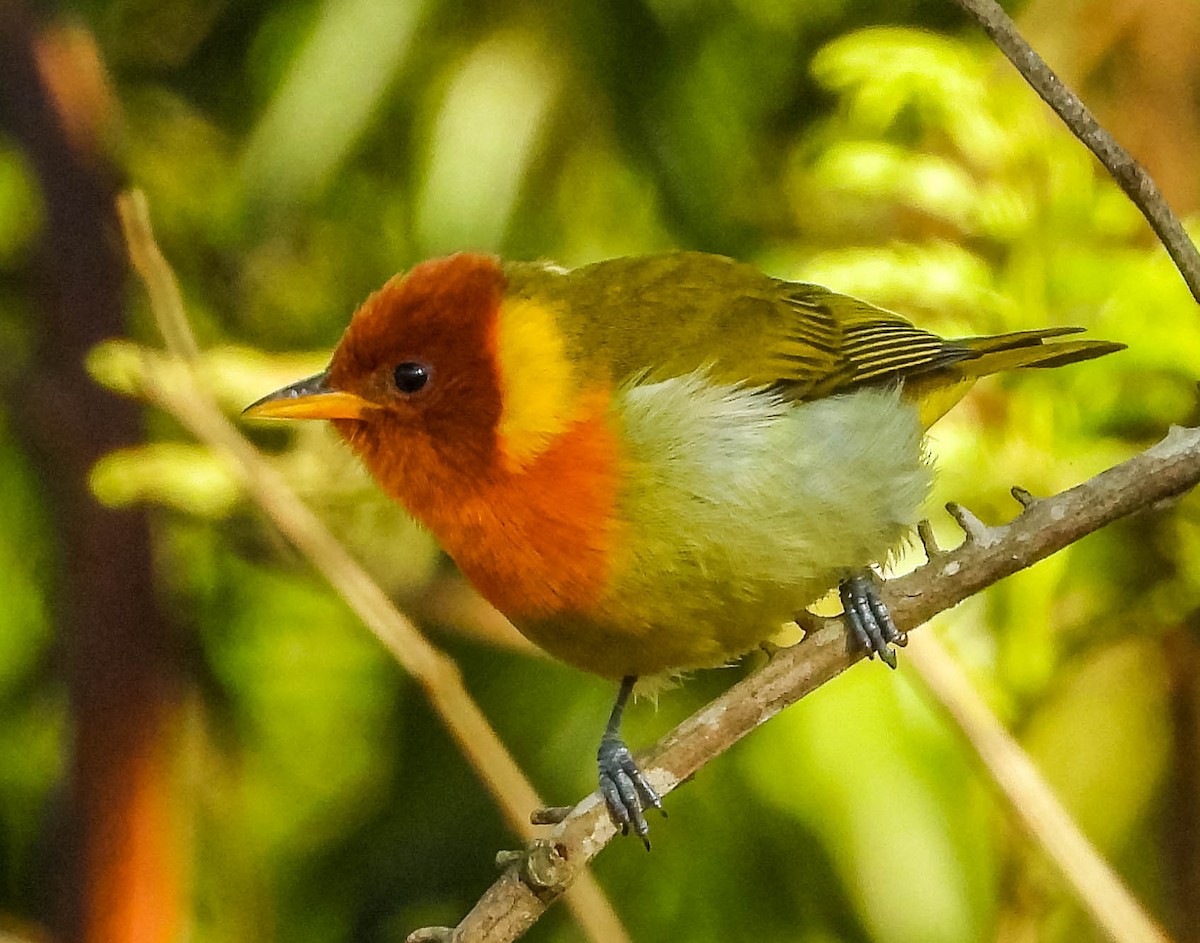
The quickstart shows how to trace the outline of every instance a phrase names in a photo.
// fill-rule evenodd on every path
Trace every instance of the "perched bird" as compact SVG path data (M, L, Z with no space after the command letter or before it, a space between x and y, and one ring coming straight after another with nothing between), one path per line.
M245 410L254 417L328 419L385 491L428 527L478 590L533 642L572 665L621 682L598 753L600 790L616 823L646 839L645 805L662 806L619 734L621 716L637 678L725 664L775 633L805 607L838 586L849 624L861 645L894 667L892 645L904 642L877 596L868 566L886 560L911 531L931 480L922 434L983 375L1020 367L1054 367L1107 354L1124 345L1092 340L1045 341L1081 330L1068 327L947 340L916 327L898 315L815 285L783 281L726 258L691 251L606 261L573 270L465 253L429 261L391 279L356 311L325 372L271 393Z

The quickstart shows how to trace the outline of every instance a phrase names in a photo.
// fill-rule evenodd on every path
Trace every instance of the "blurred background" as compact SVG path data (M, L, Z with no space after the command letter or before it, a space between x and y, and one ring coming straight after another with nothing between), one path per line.
M493 854L516 841L413 683L246 499L224 465L164 414L102 390L120 380L81 358L93 342L117 335L159 346L143 288L120 271L108 282L116 320L69 330L71 281L92 262L70 248L87 221L62 210L75 178L142 187L204 352L205 374L229 412L321 365L357 303L392 274L427 256L465 248L574 264L681 247L719 252L892 307L950 336L1075 323L1131 349L1090 364L987 380L930 437L941 476L928 510L945 545L958 540L940 505L953 498L993 523L1015 514L1012 484L1042 495L1070 486L1158 440L1170 424L1194 421L1200 321L1180 278L1116 186L947 0L519 1L504 0L82 0L33 15L9 0L0 5L4 42L32 30L36 61L78 148L69 174L34 145L14 55L0 71L0 714L0 939L398 941L419 925L456 923L494 878ZM633 937L640 940L932 943L1101 940L1054 870L1011 821L977 762L903 663L898 673L860 666L763 727L670 798L649 858L633 840L609 848L594 869ZM931 625L1139 899L1183 943L1200 940L1200 501L1191 496L1113 526L963 604ZM460 663L467 684L544 798L568 804L594 788L594 746L612 699L611 685L538 656L471 595L433 543L383 500L323 426L246 429L405 610ZM1009 5L1032 41L1157 178L1178 213L1194 213L1200 200L1200 6L1189 0L1037 0ZM626 718L629 743L644 746L744 673L745 666L704 673ZM528 935L541 942L583 938L561 906ZM79 420L92 407L125 412L121 435ZM77 392L57 401L49 377Z

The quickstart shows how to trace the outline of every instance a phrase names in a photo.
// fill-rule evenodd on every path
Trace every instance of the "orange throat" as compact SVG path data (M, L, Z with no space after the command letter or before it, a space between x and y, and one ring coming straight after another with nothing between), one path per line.
M431 531L483 596L515 623L566 613L585 613L601 599L607 587L617 535L618 443L608 420L607 395L598 393L585 397L578 418L523 467L511 468L501 460L473 475L426 476L425 445L406 457L404 474L378 475L388 491ZM373 465L370 454L363 453L368 465Z

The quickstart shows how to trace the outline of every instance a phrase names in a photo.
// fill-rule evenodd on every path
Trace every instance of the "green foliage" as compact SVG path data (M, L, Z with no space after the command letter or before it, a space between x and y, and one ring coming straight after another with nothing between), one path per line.
M1044 494L1078 482L1190 417L1200 329L1182 283L1122 195L1036 98L981 44L897 27L851 32L857 12L845 4L576 3L535 15L521 5L366 0L234 5L95 1L83 9L110 60L122 109L124 170L148 195L161 242L179 277L203 347L205 378L229 411L314 368L335 340L354 306L387 277L426 255L464 247L570 263L681 246L733 253L784 277L812 280L901 310L949 335L1079 323L1131 350L1093 363L990 380L936 428L931 445L942 475L931 510L952 497L993 522L1014 514L1009 485ZM106 458L92 474L101 501L153 503L164 591L191 642L198 723L187 745L196 807L194 940L399 940L418 923L455 923L492 878L489 861L512 837L411 683L250 508L223 464L155 414L146 445ZM669 799L650 860L631 842L608 850L596 868L636 939L982 941L1019 924L1041 940L1093 939L1095 932L1003 814L970 755L907 677L859 667L772 723ZM936 625L1000 714L1020 734L1089 834L1161 912L1167 885L1137 858L1158 839L1172 748L1161 640L1198 609L1200 514L1190 498L1089 539L944 615ZM50 671L54 525L41 511L40 489L0 422L0 584L0 909L22 911L39 813L64 762L62 685ZM595 787L592 751L609 702L609 686L542 659L442 631L431 614L427 628L460 659L468 684L546 798L569 802ZM403 605L448 573L433 544L379 495L322 428L248 430ZM39 232L38 200L20 158L0 148L0 269L21 271ZM732 679L713 671L631 713L628 739L645 744ZM0 361L22 363L30 300L8 286L0 289ZM128 391L140 356L134 346L108 346L89 365L101 383ZM131 291L133 339L155 343L143 299ZM531 940L579 939L562 915L539 924ZM958 539L947 519L933 514L944 542Z

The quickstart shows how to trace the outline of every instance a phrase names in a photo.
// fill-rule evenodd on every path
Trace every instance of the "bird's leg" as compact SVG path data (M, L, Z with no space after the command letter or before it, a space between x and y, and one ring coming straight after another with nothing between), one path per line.
M649 851L650 845L648 837L649 827L643 815L643 804L650 805L666 814L661 805L661 799L635 763L629 750L619 734L622 716L636 680L635 676L626 676L622 681L598 750L599 789L612 818L620 827L623 834L628 834L630 825Z
M888 644L904 647L907 643L907 636L896 628L886 607L879 597L874 576L867 570L843 580L838 588L844 611L844 617L855 637L871 658L878 655L883 662L893 669L897 666L896 653Z

